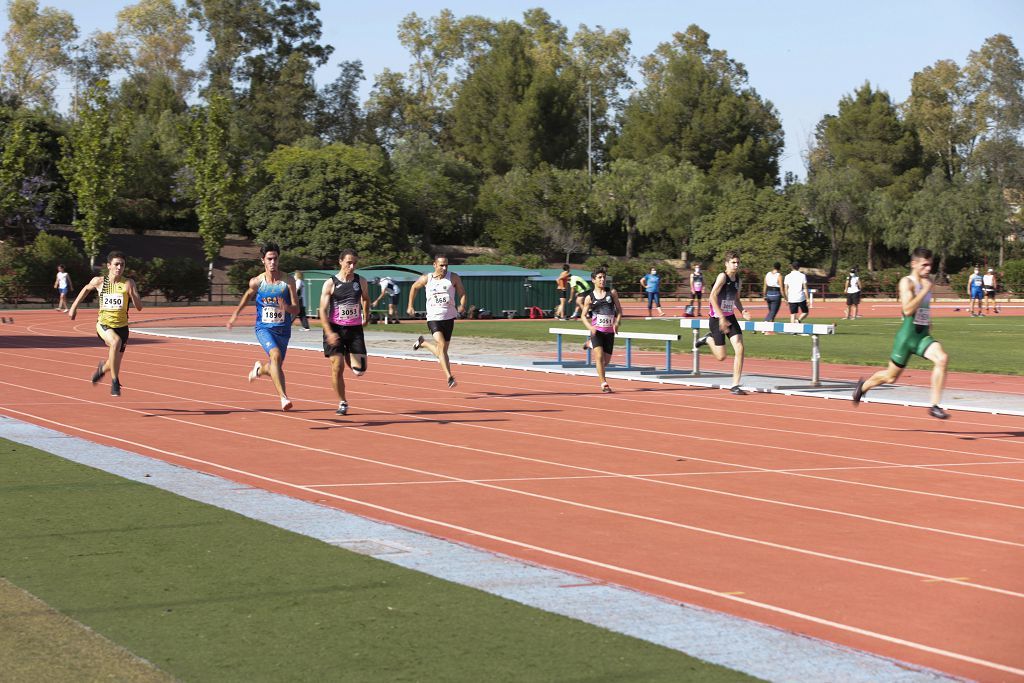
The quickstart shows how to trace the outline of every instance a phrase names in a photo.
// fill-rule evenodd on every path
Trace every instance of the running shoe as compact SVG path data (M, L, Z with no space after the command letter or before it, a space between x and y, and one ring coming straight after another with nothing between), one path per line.
M121 386L118 380L114 379L111 383L111 396L116 397L121 397Z
M601 384L601 391L604 393L612 393L612 389L611 388L607 382L605 382Z
M448 388L452 389L456 387L457 386L457 382L454 376L449 376L447 382Z
M415 351L417 350L423 345L424 341L424 336L420 335L415 343L414 342L413 349Z
M289 411L292 409L293 405L290 399L286 396L282 396L280 400L281 406L282 411Z
M862 377L857 383L852 396L853 404L856 406L858 406L865 392L863 388L865 381Z
M589 338L582 344L582 349L585 351L593 349L591 338Z
M699 349L699 348L708 344L708 338L710 337L710 333L698 339L694 344L694 349Z
M736 395L747 395L748 392L741 388L740 385L735 385L729 389L731 394Z
M944 420L949 418L949 413L945 411L938 405L934 405L929 408L928 413L931 417Z
M99 361L98 365L96 370L92 376L91 380L92 384L96 384L104 375L104 361Z
M248 380L250 383L260 376L261 368L261 363L257 360L248 375Z
M336 413L337 415L342 416L346 415L348 411L348 405L346 401L340 401Z

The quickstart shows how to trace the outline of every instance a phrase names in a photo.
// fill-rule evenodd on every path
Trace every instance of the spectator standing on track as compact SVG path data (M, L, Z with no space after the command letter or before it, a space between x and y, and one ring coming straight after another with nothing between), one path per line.
M571 291L574 297L575 309L571 318L579 318L581 314L583 302L584 298L592 288L592 284L579 275L571 275L569 282Z
M399 322L397 313L401 288L392 278L386 276L378 279L377 283L381 289L380 295L373 302L373 306L377 306L382 298L388 297L387 312L384 320L385 324L398 324Z
M983 277L983 283L982 285L985 298L984 301L984 310L986 314L989 312L991 303L993 312L998 314L1000 312L996 298L998 287L998 282L997 277L993 268L988 268L987 272Z
M111 251L107 257L107 275L95 277L81 290L68 311L71 321L76 318L77 308L88 292L97 290L99 308L96 329L97 336L108 346L108 358L104 361L100 361L91 379L95 385L108 371L111 375L111 395L117 397L121 396L120 373L120 365L129 338L128 315L129 304L133 304L138 312L142 310L141 300L134 280L125 277L126 257L121 251Z
M565 320L566 314L565 308L568 299L569 285L570 278L572 277L570 264L566 263L556 280L556 286L559 303L556 309L554 317L558 320Z
M54 288L58 290L59 296L57 310L63 312L68 311L67 296L70 293L72 285L69 273L67 273L63 264L58 264Z
M366 371L368 362L364 334L364 328L370 321L370 307L367 281L355 273L358 257L354 250L346 249L339 256L339 272L324 283L319 304L319 314L324 334L324 355L330 360L332 369L332 385L339 400L336 415L347 415L348 407L343 374L346 363L356 377L360 376Z
M940 419L947 419L950 415L939 406L945 382L948 357L941 344L930 336L930 307L933 283L930 277L932 265L932 251L921 246L912 252L911 273L899 281L899 295L902 313L902 325L897 333L887 368L876 373L867 379L860 378L853 393L853 402L856 407L867 392L878 385L895 382L902 373L912 355L918 355L934 363L931 381L931 407L927 410L930 416Z
M458 384L451 371L448 350L453 332L455 320L460 314L465 314L467 303L467 295L460 277L456 274L448 271L448 258L443 255L436 255L434 259L434 272L417 278L410 290L407 312L411 317L414 313L413 303L418 290L425 288L427 325L434 341L427 341L421 334L412 349L417 350L422 346L438 358L440 365L447 378L448 387L453 388ZM456 308L455 300L456 295L460 299Z
M768 309L765 321L773 323L780 307L782 295L781 291L782 283L782 277L780 271L781 263L775 262L771 271L766 274L764 281L765 291L764 296ZM774 332L765 332L764 334L769 335L774 334Z
M299 308L298 317L301 327L305 331L309 331L310 327L308 321L306 299L308 296L308 291L305 285L303 272L297 270L294 274L295 287Z
M652 316L652 307L657 308L658 315L663 317L665 314L660 305L660 277L657 272L656 268L652 267L649 273L641 277L639 282L644 289L647 297L648 317Z
M687 315L694 315L701 318L701 312L704 284L704 275L701 269L701 263L696 263L689 277L690 283L691 297L689 302ZM696 300L696 309L693 308Z
M806 275L799 271L799 263L795 261L791 264L791 272L785 276L783 282L784 292L789 306L791 323L802 322L809 312L808 305L808 291Z
M845 283L846 300L845 319L852 320L859 317L859 306L861 295L861 286L857 268L853 266L846 278Z
M708 345L717 361L724 361L727 355L725 342L728 337L734 349L734 358L732 384L730 392L736 395L747 394L740 386L744 356L743 334L733 311L739 310L747 321L750 317L749 312L745 310L740 299L740 280L738 272L740 263L740 254L736 251L727 251L724 258L725 271L718 274L709 297L710 313L710 332L695 342L695 349Z
M584 298L581 319L591 334L584 347L596 350L595 363L602 393L611 393L611 389L606 380L605 369L610 360L614 347L614 342L623 314L621 305L616 290L607 286L607 274L604 268L599 268L592 273L593 289L588 292Z
M261 376L270 375L279 394L281 410L290 411L293 404L287 396L283 366L291 333L292 317L299 312L294 279L278 269L280 249L276 244L269 243L261 247L261 259L265 268L264 272L250 279L248 287L227 323L227 328L231 329L240 313L251 299L255 297L256 308L255 335L270 359L265 364L257 360L248 375L249 383Z
M982 309L984 296L983 283L983 277L980 273L979 267L975 266L972 274L968 280L968 288L970 300L970 315L973 317L980 317L984 315Z

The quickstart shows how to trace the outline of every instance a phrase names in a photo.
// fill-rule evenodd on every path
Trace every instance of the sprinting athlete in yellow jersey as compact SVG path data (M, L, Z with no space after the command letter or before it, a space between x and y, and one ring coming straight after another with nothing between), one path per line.
M128 308L131 303L138 311L142 310L141 300L135 283L132 279L124 277L126 258L122 252L112 250L107 258L107 275L94 277L79 293L68 311L68 315L73 321L76 317L77 308L89 291L98 291L99 312L96 327L97 336L108 346L108 358L104 361L100 361L92 377L92 384L97 383L107 371L111 373L111 395L117 397L121 395L121 388L119 378L121 359L126 347L129 335L128 320Z

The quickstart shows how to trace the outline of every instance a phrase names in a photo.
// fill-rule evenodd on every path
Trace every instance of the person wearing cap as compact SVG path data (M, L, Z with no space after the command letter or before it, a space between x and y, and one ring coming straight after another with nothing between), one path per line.
M987 315L991 306L994 313L999 313L999 309L996 300L996 294L998 286L997 278L993 268L988 268L987 272L983 277L982 285L984 294L984 310Z
M662 317L665 315L660 305L660 277L657 272L656 268L652 267L649 273L641 277L639 282L644 289L647 299L648 317L652 316L652 308L657 308L658 315Z
M861 295L861 286L857 268L853 266L850 270L845 282L846 302L845 319L852 320L859 317L859 306Z

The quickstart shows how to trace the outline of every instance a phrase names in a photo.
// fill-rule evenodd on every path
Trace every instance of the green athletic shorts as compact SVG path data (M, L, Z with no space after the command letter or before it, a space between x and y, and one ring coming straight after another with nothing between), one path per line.
M892 362L900 368L904 368L909 361L911 355L915 354L923 357L929 346L936 341L930 335L930 325L916 325L913 321L913 316L904 316L902 325L896 336L890 358Z

